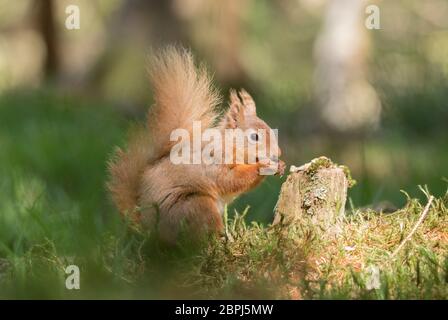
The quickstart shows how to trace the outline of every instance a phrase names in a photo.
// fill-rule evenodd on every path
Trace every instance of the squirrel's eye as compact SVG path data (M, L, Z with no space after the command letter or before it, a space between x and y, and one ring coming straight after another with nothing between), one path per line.
M251 133L250 135L250 139L253 141L258 141L259 138L257 133Z

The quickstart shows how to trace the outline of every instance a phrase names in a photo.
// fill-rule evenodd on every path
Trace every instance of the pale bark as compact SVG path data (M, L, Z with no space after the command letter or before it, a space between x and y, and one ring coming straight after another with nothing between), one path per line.
M312 223L321 225L322 227L327 228L335 224L338 219L344 215L347 195L347 190L352 181L346 168L332 163L330 159L324 157L320 157L299 168L292 166L290 175L282 186L276 209L274 224L282 223L283 224L295 223L306 220Z

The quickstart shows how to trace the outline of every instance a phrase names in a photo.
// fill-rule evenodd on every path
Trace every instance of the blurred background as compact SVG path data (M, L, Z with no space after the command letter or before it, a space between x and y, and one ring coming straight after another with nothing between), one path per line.
M223 1L199 0L24 0L16 1L0 0L0 221L0 230L4 239L17 242L17 233L30 242L39 235L23 229L49 229L55 214L78 226L80 231L107 229L105 221L116 215L104 189L107 159L117 145L124 145L127 130L136 121L144 121L145 113L152 100L145 67L151 49L174 43L191 48L198 60L207 64L223 94L227 96L229 87L246 88L256 100L260 116L278 130L286 165L300 165L322 154L349 167L358 183L350 192L350 206L361 207L394 208L406 203L400 189L420 198L417 186L426 184L435 195L443 195L447 189L448 160L448 2L444 0L405 0L383 1L343 0L233 0ZM239 198L234 207L241 210L250 204L248 219L270 222L282 180L273 176L254 191ZM66 21L71 14L65 11L68 5L79 6L80 29L66 29ZM365 9L372 4L379 8L380 29L368 29L365 25L370 15ZM27 227L17 221L18 217L34 216ZM43 223L39 215L33 213L35 209L51 216Z

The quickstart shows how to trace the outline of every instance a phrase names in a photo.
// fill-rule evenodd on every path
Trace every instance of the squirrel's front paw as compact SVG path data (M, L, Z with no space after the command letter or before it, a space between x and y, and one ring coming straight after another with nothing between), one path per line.
M279 173L281 170L281 174L283 174L285 166L284 162L282 161L272 161L271 159L265 158L267 159L262 159L257 163L259 168L259 175L275 175Z
M263 168L268 168L272 165L272 161L268 158L266 158L258 160L257 164L260 169Z
M279 160L278 163L278 167L276 175L283 176L286 166L285 162L281 160Z

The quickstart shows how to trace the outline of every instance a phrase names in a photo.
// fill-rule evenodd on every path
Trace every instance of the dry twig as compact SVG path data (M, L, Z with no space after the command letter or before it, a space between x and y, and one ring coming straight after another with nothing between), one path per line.
M397 254L401 249L411 238L416 231L419 226L423 221L428 213L431 205L434 199L434 196L430 196L430 197L427 204L424 209L419 219L411 231L408 235L395 250L392 254L391 256L392 258L396 256Z

